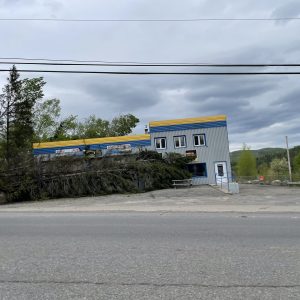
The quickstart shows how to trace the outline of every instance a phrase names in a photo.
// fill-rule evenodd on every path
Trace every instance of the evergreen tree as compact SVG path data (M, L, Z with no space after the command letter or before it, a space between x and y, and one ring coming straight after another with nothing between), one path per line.
M257 174L256 164L256 160L249 147L245 144L243 145L243 149L238 160L237 167L239 177L240 176L256 176Z
M15 108L15 118L13 124L13 131L16 148L19 154L26 152L31 149L31 145L33 140L34 134L34 107L37 100L43 98L43 91L42 89L45 83L42 78L35 78L31 79L26 79L22 81L21 90L21 99L16 103Z
M8 165L12 155L11 149L14 148L14 140L12 134L12 127L15 120L16 112L16 106L20 103L21 99L21 82L19 79L19 75L17 71L15 65L11 70L7 79L8 82L3 89L3 93L0 97L1 101L1 147L2 156L6 159L5 160Z
M21 80L19 78L19 74L15 66L13 66L7 79L8 82L3 89L3 93L0 97L1 109L0 115L1 119L1 147L2 153L8 168L13 166L22 162L24 154L30 153L34 130L33 129L33 112L34 106L37 100L43 97L42 87L45 83L42 78L37 78Z

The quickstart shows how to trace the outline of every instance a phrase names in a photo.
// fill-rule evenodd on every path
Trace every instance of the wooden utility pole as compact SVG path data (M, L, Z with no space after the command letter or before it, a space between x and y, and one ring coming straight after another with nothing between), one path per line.
M287 155L288 161L289 177L291 183L292 181L292 174L291 169L290 156L289 151L288 140L288 136L286 136L286 143Z

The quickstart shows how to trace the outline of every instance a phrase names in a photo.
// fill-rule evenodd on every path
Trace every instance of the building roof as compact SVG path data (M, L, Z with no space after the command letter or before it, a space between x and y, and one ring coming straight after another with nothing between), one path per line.
M202 123L218 121L226 121L226 115L216 115L214 116L201 117L191 118L174 119L170 120L154 121L153 121L149 123L150 125L150 127L163 126L170 125L187 124L198 123Z
M112 137L96 138L82 139L72 140L58 141L50 142L34 143L33 145L33 149L54 148L62 147L77 146L91 145L102 144L109 144L129 142L144 141L150 141L150 135L148 134L141 134L143 135L122 136Z
M215 116L200 117L192 118L176 119L170 120L154 121L149 123L150 127L150 133L158 132L171 131L179 130L196 129L203 128L222 127L227 126L226 119L227 119L226 115L217 115Z

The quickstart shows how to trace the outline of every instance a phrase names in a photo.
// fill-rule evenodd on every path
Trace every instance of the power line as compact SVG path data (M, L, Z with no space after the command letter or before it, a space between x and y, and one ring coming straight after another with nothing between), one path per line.
M66 66L70 65L89 66L138 66L176 66L183 67L187 66L204 67L299 67L300 63L261 63L252 63L237 64L223 63L183 62L152 62L130 61L118 61L96 60L87 60L65 59L34 58L8 57L0 57L0 64L29 64L44 65L48 65L48 61L54 63L49 65L59 65ZM25 62L29 61L29 63Z
M84 60L66 59L56 59L38 58L29 58L11 57L0 57L0 60L15 60L34 61L41 61L60 62L66 62L93 63L138 63L136 64L143 63L148 63L146 62L126 61L115 61L97 60ZM151 64L150 62L147 64Z
M99 66L120 67L232 67L236 68L237 67L300 67L300 64L287 64L289 63L281 64L266 64L268 63L262 64L211 64L207 63L207 64L201 63L203 64L191 63L124 63L88 63L58 62L31 62L25 61L27 62L11 61L1 61L0 57L0 64L21 65L34 65L57 66L95 66L95 67Z
M67 70L35 70L31 69L27 70L23 69L24 70L18 70L18 72L39 73L56 73L79 74L91 74L114 75L191 75L195 75L202 76L200 75L215 76L224 76L247 75L300 75L300 72L147 72L115 71L89 71ZM0 69L0 72L6 72L11 71L8 69Z
M0 21L22 21L29 22L33 21L52 22L192 22L215 21L283 21L296 20L300 20L300 17L279 17L277 18L194 18L172 19L79 19L57 18L0 18Z
M0 64L21 65L46 65L67 66L96 66L125 67L123 66L130 67L148 67L146 66L155 67L199 67L216 66L214 67L221 66L227 66L225 65L215 65L211 64L183 63L128 63L124 62L116 63L111 62L103 63L91 63L87 62L83 63L77 62L33 62L5 61L1 61L1 57L0 59ZM234 66L239 66L237 65L231 65Z
M0 64L21 65L46 65L67 66L99 66L120 67L148 67L146 66L155 67L197 67L214 66L219 66L217 65L201 64L193 63L195 64L187 63L128 63L124 62L116 63L109 62L105 63L93 63L85 62L87 63L73 62L29 62L9 61L0 61Z

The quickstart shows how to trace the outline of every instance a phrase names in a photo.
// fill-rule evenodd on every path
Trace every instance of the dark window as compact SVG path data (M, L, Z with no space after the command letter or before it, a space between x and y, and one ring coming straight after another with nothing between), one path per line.
M188 170L193 176L206 177L207 177L206 164L207 163L197 163L193 164L187 164Z
M194 146L204 146L206 145L206 141L205 134L196 134L198 135L194 135Z
M223 164L218 164L217 167L218 172L218 176L224 176L224 171Z
M166 149L166 138L155 138L155 143L156 149Z
M175 148L187 147L186 146L186 138L183 134L182 136L175 136L174 139L174 144Z

